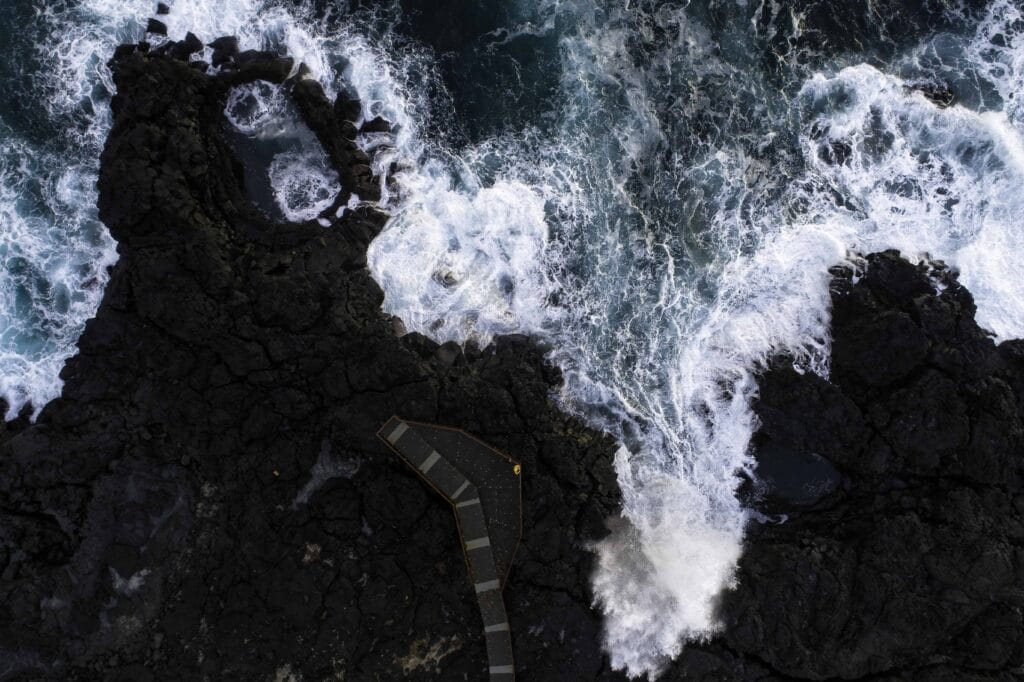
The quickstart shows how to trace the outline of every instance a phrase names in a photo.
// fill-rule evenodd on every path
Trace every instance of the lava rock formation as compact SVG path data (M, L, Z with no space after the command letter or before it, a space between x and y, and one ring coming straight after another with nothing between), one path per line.
M240 169L225 138L224 105L230 89L259 78L283 85L335 165L343 189L336 206L345 206L351 191L365 199L380 195L366 155L355 144L358 104L340 97L336 107L304 70L275 54L226 51L220 41L223 70L211 74L179 44L122 46L111 65L119 92L113 102L114 124L101 161L99 213L119 244L119 258L100 309L63 372L64 394L44 409L37 423L13 422L0 435L0 679L161 680L210 679L384 679L483 675L487 666L478 613L451 512L374 435L391 415L463 427L523 462L523 525L531 530L519 550L506 597L523 669L553 680L601 665L596 646L599 622L585 593L592 557L583 544L603 532L603 519L616 511L618 493L610 462L614 444L558 411L549 397L560 376L526 338L502 338L485 350L441 346L417 334L395 335L396 321L380 311L383 294L366 269L365 250L386 216L366 204L322 223L272 223L245 199ZM585 634L587 662L550 645L562 629ZM543 640L528 636L534 628L547 629Z

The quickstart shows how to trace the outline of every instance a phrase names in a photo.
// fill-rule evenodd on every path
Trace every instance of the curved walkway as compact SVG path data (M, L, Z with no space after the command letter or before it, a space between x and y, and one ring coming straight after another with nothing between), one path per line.
M422 478L452 505L482 617L491 680L505 682L514 679L511 634L501 592L521 536L520 464L461 430L407 421L393 416L378 432L378 436Z

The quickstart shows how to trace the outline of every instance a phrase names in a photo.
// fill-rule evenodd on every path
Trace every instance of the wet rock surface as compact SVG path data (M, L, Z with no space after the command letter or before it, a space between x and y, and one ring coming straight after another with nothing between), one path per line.
M274 223L245 199L244 173L224 136L223 106L231 88L259 77L286 88L342 179L342 191L370 198L379 182L355 142L359 104L342 94L333 103L301 66L273 53L239 53L233 40L216 41L220 73L187 59L198 38L186 45L121 47L113 63L118 92L100 179L100 213L119 244L120 257L97 317L90 322L64 372L65 391L33 425L22 419L0 426L0 680L303 680L484 679L486 662L480 622L450 509L374 436L391 415L463 428L523 462L523 537L505 592L520 680L620 680L600 651L600 616L590 608L591 542L618 506L611 442L558 411L550 397L561 378L529 339L505 336L484 350L437 344L418 334L395 335L399 322L380 312L383 294L365 269L365 249L386 219L368 204L305 223ZM760 430L754 444L763 480L747 492L770 521L751 525L735 591L722 595L723 634L709 644L689 646L662 679L740 680L823 679L1011 680L1020 678L1022 635L1024 344L996 344L974 323L971 297L948 272L929 273L891 254L876 254L857 272L835 271L832 380L798 372L782 357L761 377Z

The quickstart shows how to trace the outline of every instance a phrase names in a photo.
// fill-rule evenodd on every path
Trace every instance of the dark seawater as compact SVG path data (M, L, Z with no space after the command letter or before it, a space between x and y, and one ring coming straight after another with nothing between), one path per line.
M593 583L613 663L634 673L655 672L688 641L714 632L714 597L730 584L751 516L734 497L756 421L749 407L758 363L778 351L790 352L802 370L828 373L828 267L884 247L947 260L977 297L980 322L1002 338L1024 333L1024 273L1015 257L1024 242L1024 110L1024 9L1018 1L829 2L823 1L483 0L375 2L176 0L167 19L172 39L192 30L204 39L235 32L245 47L285 50L307 64L331 94L348 89L361 97L366 120L380 114L395 124L394 133L363 135L362 145L379 148L378 173L397 169L381 200L393 217L371 249L369 265L387 294L385 309L438 340L487 342L495 333L529 333L544 339L567 378L561 404L620 438L617 470L625 501L622 529L595 548L599 565ZM12 415L28 403L37 411L60 392L58 372L100 297L115 247L95 219L95 179L112 87L104 62L119 42L138 39L155 3L137 0L18 0L0 9L5 97L0 106L0 388ZM271 215L313 220L336 185L319 148L274 87L237 90L227 108L230 132L249 169L252 199Z

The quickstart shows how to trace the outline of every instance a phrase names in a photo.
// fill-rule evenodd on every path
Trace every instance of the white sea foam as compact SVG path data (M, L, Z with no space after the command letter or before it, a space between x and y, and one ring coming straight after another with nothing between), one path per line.
M546 321L545 300L535 290L524 293L520 290L549 280L542 257L548 239L542 197L529 186L514 180L500 181L489 187L459 188L452 185L457 181L445 172L426 168L402 185L408 197L389 224L387 232L373 244L370 254L372 268L389 297L388 308L400 313L409 328L428 330L434 338L464 341L471 338L484 342L497 333L539 330L534 326Z
M34 91L15 94L46 111L59 134L51 141L26 140L4 130L0 150L0 261L0 387L0 396L7 402L6 418L11 419L31 402L33 419L62 389L59 373L67 358L75 352L75 343L87 319L95 313L107 280L107 268L117 260L114 245L96 218L94 189L98 158L109 122L110 77L103 64L121 37L127 37L137 27L123 16L97 16L87 8L45 9L36 15L42 40L36 46L43 72L34 82Z
M262 81L235 87L229 95L225 108L225 115L229 122L240 132L259 139L274 139L288 135L288 122L292 117L288 107L286 95L281 88Z
M846 69L830 79L820 75L807 83L801 96L812 101L841 98L846 104L817 119L827 140L851 144L852 153L847 164L825 164L816 154L819 141L804 139L807 155L817 174L856 206L856 233L851 245L865 251L894 246L910 256L927 254L959 266L962 281L973 293L979 308L978 321L1004 339L1024 332L1024 280L1019 262L1010 256L1021 244L1024 204L1019 188L1024 185L1024 155L1021 150L1021 132L1001 110L981 113L957 106L942 111L917 93L908 92L902 81L865 66Z
M325 154L310 150L279 153L272 162L268 171L275 194L276 202L288 219L295 221L312 220L332 205L338 190L338 179Z
M630 24L617 15L605 25L574 5L579 33L563 37L562 135L531 147L529 130L513 147L494 139L460 151L453 159L410 144L402 150L417 161L415 172L402 178L403 199L372 251L371 265L387 294L386 306L414 328L441 338L479 338L513 329L549 335L559 343L553 357L566 368L565 404L623 439L615 464L624 496L623 524L596 548L600 564L594 578L595 595L606 616L606 643L614 665L634 675L656 674L686 641L714 633L717 596L732 583L748 516L736 499L737 472L751 469L747 448L757 421L750 409L756 368L774 352L789 351L803 367L826 374L828 356L828 268L846 258L847 250L901 249L911 257L928 253L961 268L963 281L976 293L980 321L1004 337L1024 333L1022 282L1014 254L1020 252L1020 129L1013 124L1014 107L979 113L960 106L942 110L909 87L911 83L863 65L811 77L796 95L796 110L782 104L778 127L792 126L800 144L792 178L785 167L771 168L751 152L772 145L777 131L767 126L743 140L741 127L675 161L673 182L700 177L687 188L712 208L679 205L706 218L696 250L681 247L681 234L659 230L659 221L627 186L630 170L666 141L657 89L685 59L694 76L721 77L764 98L761 86L717 57L713 38L683 13L660 12L655 21L679 41L651 58L650 79L629 60ZM1016 10L1006 2L993 9L974 40L958 46L967 61L984 36L1000 32L1010 37L994 87L1009 102L1020 74L1017 44L1008 27ZM695 118L718 103L695 95L674 105ZM822 144L848 144L847 162L826 161ZM566 261L582 266L589 281L558 278ZM501 153L520 157L495 173L486 163ZM696 253L710 255L696 274L687 259ZM563 295L570 309L547 305L554 290ZM675 215L676 230L695 228ZM512 292L495 284L512 276ZM550 239L553 218L562 240ZM573 247L592 257L574 258Z
M112 244L94 215L92 192L96 171L86 163L65 165L46 151L10 137L0 142L0 287L0 394L7 403L6 419L14 418L30 402L35 415L61 391L60 370L71 353L85 320L94 314L107 279L107 268L117 260Z
M338 178L326 154L312 132L303 123L282 88L263 82L236 87L229 96L225 109L226 118L237 130L264 144L273 144L278 150L266 170L277 206L287 219L295 221L313 220L331 206L340 189Z

